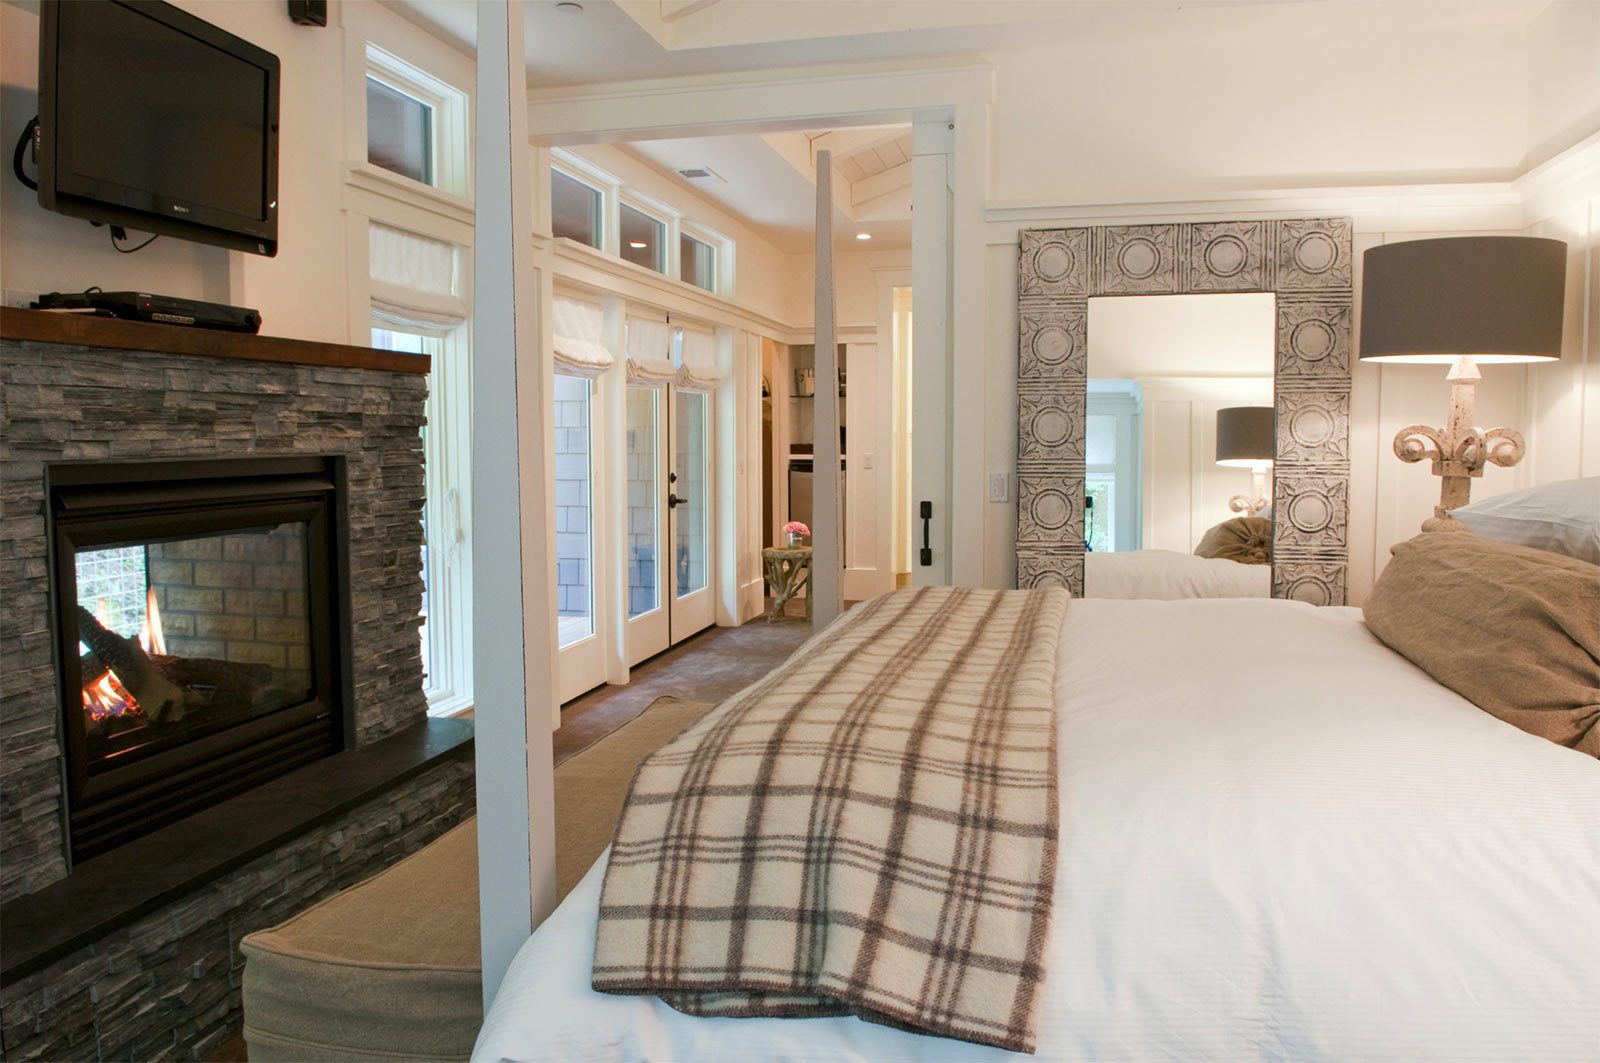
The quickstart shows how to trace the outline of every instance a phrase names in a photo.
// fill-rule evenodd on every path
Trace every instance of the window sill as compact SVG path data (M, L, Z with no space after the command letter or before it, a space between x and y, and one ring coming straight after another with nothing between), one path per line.
M469 226L474 224L475 208L471 199L419 182L365 162L352 162L345 165L345 183L348 187L434 213Z

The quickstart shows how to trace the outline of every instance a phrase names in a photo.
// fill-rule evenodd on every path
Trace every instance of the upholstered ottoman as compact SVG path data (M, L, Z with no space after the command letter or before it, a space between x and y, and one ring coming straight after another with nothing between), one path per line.
M482 1017L475 819L461 824L428 846L372 878L326 900L278 926L246 936L241 944L246 960L243 981L244 1032L251 1062L352 1060L457 1060L469 1057Z

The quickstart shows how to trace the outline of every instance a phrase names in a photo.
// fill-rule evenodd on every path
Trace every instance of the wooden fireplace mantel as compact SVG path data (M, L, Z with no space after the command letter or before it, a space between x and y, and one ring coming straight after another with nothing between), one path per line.
M75 346L219 358L425 374L432 366L430 357L347 345L124 320L108 317L4 307L0 309L0 340L51 343Z

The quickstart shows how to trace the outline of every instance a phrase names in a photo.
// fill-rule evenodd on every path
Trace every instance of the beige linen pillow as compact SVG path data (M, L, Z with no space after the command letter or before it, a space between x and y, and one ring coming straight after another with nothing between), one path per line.
M1239 517L1221 523L1208 530L1194 550L1195 557L1226 559L1246 564L1270 564L1272 524L1269 519L1258 517Z
M1466 532L1435 532L1398 544L1363 609L1367 626L1379 639L1483 710L1526 731L1600 758L1600 566L1541 550L1493 541Z

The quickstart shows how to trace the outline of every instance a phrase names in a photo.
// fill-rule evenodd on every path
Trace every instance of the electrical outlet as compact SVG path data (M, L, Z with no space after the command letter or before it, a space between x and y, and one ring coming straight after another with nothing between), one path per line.
M988 498L989 502L1002 503L1009 500L1009 475L1004 472L992 472L989 477L989 487Z
M874 468L873 459L873 452L863 452L863 459L862 466L863 470L870 470Z
M3 291L4 306L11 308L26 309L38 296L34 293L27 293L8 289Z

